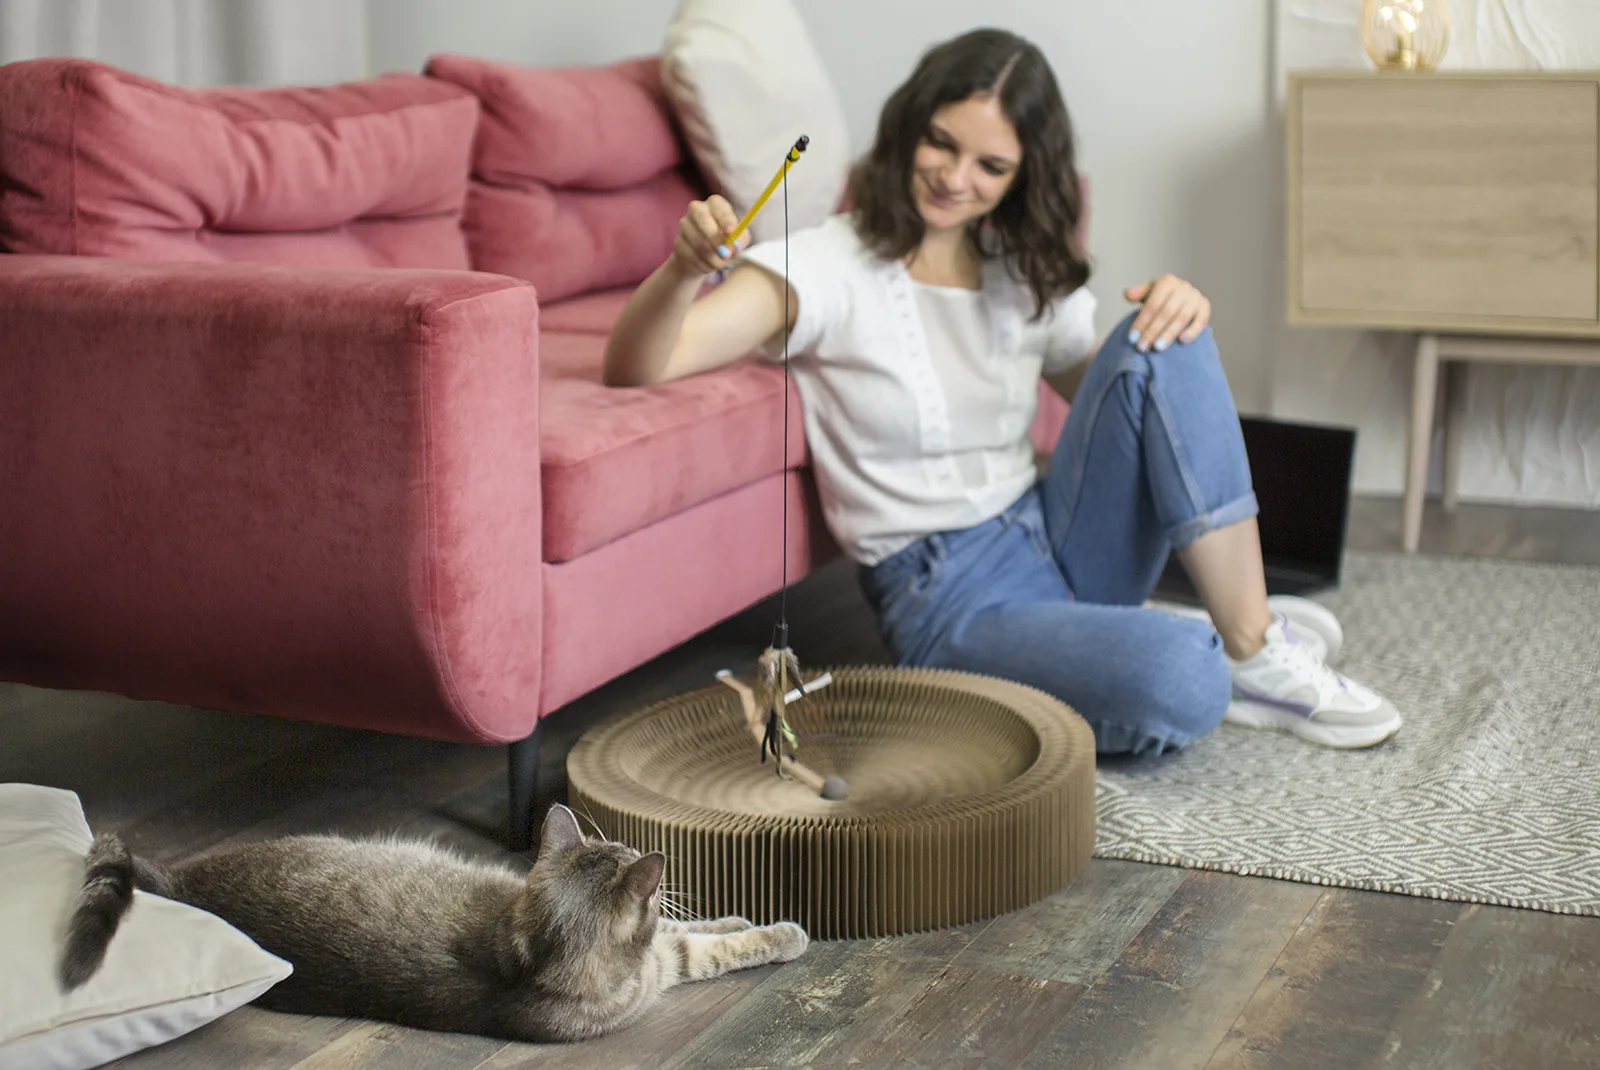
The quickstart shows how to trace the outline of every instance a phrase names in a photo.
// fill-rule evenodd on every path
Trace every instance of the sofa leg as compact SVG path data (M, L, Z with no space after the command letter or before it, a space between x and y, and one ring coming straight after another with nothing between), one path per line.
M509 845L512 851L525 852L533 846L534 805L538 791L540 747L540 727L536 726L533 732L524 739L512 742L508 747L509 797Z

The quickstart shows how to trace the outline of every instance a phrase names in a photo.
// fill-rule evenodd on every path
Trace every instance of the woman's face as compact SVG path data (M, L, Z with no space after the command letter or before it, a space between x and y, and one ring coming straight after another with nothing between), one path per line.
M912 166L912 195L928 231L962 227L984 216L999 204L1013 183L1023 154L1015 129L1004 114L998 96L984 94L946 105L934 114L928 131L917 147Z

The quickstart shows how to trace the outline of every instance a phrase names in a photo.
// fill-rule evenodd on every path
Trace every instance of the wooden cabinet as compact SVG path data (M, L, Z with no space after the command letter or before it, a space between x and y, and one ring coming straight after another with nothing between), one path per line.
M1436 404L1446 407L1444 508L1454 508L1462 433L1463 366L1470 361L1600 365L1600 72L1295 72L1289 76L1286 118L1287 314L1290 324L1385 328L1416 332L1404 499L1403 545L1412 552L1418 547Z
M1287 107L1287 287L1289 323L1492 334L1600 337L1600 72L1487 72L1433 73L1318 72L1290 74Z

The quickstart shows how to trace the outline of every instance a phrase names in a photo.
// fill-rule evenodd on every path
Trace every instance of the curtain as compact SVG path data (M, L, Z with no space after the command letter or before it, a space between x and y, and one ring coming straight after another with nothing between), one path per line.
M95 59L165 82L189 86L212 85L270 86L330 83L367 76L367 0L0 0L0 63L45 56L72 56Z

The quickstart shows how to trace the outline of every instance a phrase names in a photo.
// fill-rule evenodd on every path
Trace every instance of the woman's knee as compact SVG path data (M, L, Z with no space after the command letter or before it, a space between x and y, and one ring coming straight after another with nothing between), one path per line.
M1121 390L1129 403L1143 407L1143 398L1153 390L1160 390L1167 406L1185 407L1191 401L1206 405L1216 399L1219 387L1228 399L1227 410L1232 411L1231 395L1227 395L1226 374L1210 328L1206 328L1191 342L1176 342L1160 351L1150 347L1151 339L1136 342L1130 337L1134 316L1130 313L1109 333L1097 354L1090 374L1108 398Z
M1186 354L1188 358L1212 356L1220 359L1212 330L1208 324L1191 341L1183 341L1173 330L1165 339L1136 334L1133 329L1140 311L1136 309L1124 317L1107 336L1103 351L1110 350L1114 353L1118 350L1141 354L1151 360L1177 353Z
M1221 722L1231 698L1231 679L1220 639L1208 625L1199 621L1181 621L1184 626L1171 641L1152 646L1152 659L1125 680L1125 717L1120 721L1141 735L1163 741L1163 750L1184 747L1210 734Z

